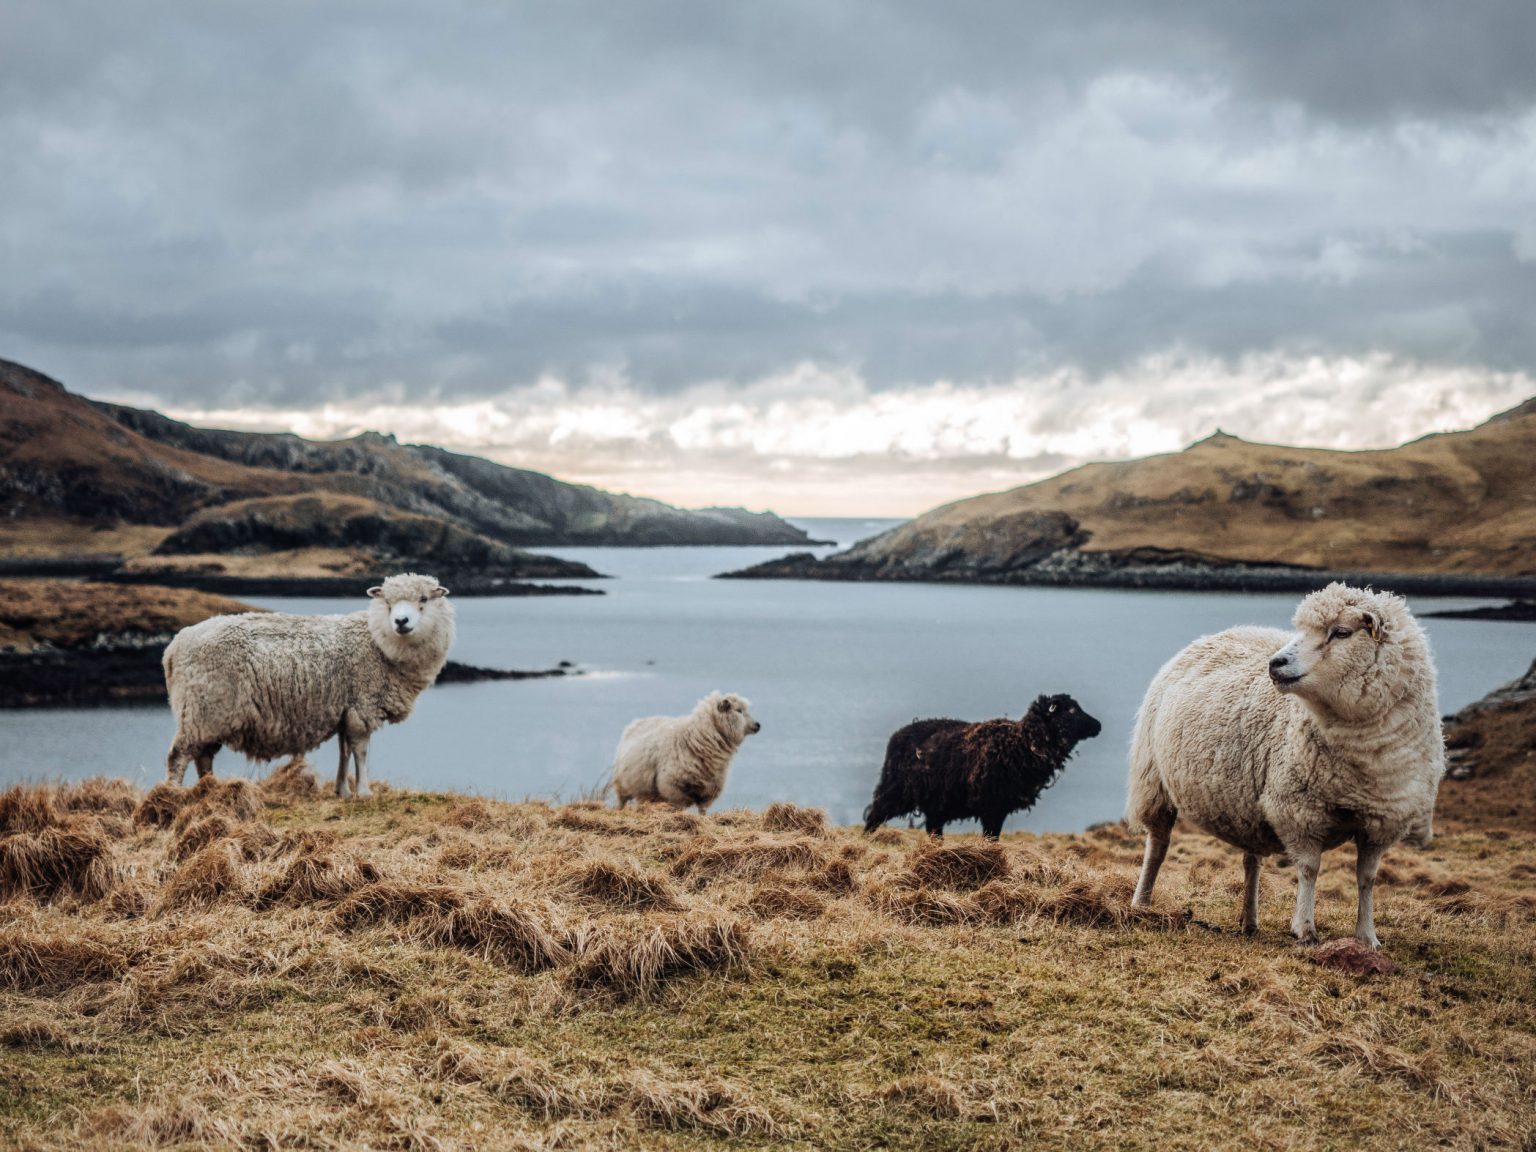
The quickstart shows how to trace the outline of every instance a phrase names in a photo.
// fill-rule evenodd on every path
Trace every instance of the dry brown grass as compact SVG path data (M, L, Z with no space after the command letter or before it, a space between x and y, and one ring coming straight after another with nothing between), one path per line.
M80 868L0 874L0 1145L101 1148L182 1146L696 1148L714 1145L836 1147L1149 1147L1168 1138L1192 1147L1521 1146L1536 1124L1536 843L1531 830L1458 826L1427 851L1393 848L1383 868L1377 921L1398 972L1360 977L1320 967L1284 936L1293 884L1273 863L1264 869L1260 936L1236 933L1241 867L1236 853L1195 835L1175 837L1156 911L1128 911L1139 845L1120 828L988 843L962 835L937 844L912 831L866 837L794 806L684 817L663 808L525 805L394 791L367 802L339 802L305 784L302 762L275 786L218 780L141 795L119 781L0 793L0 864L72 830L95 829L101 851L64 854ZM1343 854L1329 854L1320 886L1319 917L1340 932L1353 920L1352 874Z

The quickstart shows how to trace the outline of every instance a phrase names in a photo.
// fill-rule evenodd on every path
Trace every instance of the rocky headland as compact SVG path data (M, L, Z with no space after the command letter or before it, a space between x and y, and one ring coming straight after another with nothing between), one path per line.
M370 432L339 441L309 441L294 435L201 429L150 411L89 400L30 368L0 359L0 567L8 575L87 575L102 579L163 583L248 595L328 595L326 579L367 580L398 570L429 570L463 594L529 594L520 581L598 577L586 564L528 553L526 548L583 545L806 545L813 541L775 515L736 508L681 509L655 501L562 482L545 475Z
M1536 484L1532 484L1528 448L1536 434L1536 399L1467 431L1432 435L1389 450L1350 452L1255 444L1219 432L1178 453L1080 467L1034 484L949 504L824 559L801 552L727 575L731 577L1271 591L1304 590L1336 577L1410 593L1530 598L1536 594Z

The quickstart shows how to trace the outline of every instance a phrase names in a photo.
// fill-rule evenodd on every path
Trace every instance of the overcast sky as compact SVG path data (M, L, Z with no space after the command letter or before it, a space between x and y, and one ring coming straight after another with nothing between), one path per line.
M1477 421L1536 392L1536 3L1488 2L1091 3L644 3L155 2L8 0L0 14L0 351L89 394L153 406L194 421L334 436L372 427L576 479L689 504L738 503L790 513L912 513L960 495L1011 486L1083 460L1175 449L1219 427L1252 438L1344 447L1376 446Z

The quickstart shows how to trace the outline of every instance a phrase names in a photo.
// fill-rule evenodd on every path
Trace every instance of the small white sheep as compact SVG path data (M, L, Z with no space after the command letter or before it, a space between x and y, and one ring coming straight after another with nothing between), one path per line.
M657 716L635 720L625 728L615 754L611 785L615 791L620 809L630 800L662 800L682 809L695 804L702 814L722 791L732 757L748 735L758 732L762 725L749 714L749 702L741 697L716 691L701 700L690 714L680 717Z
M299 616L276 613L254 613L215 617L181 630L166 649L163 665L177 731L167 759L167 779L179 785L189 760L195 761L199 778L211 773L214 755L225 745L254 759L267 760L309 752L334 735L339 737L340 759L336 791L345 796L349 757L353 765L352 790L357 797L369 795L366 766L369 738L380 726L406 719L420 693L433 683L445 663L454 635L454 614L445 589L432 576L402 573L367 591L372 601L366 611L334 616Z
M1357 940L1376 948L1372 889L1384 849L1405 837L1427 845L1444 759L1434 665L1426 637L1400 597L1334 583L1304 599L1293 617L1296 634L1245 626L1196 640L1158 671L1137 715L1131 750L1127 822L1146 833L1145 856L1132 905L1148 905L1173 825L1181 817L1244 851L1245 886L1241 926L1248 934L1256 931L1260 857L1283 851L1296 863L1299 878L1292 933L1304 942L1316 941L1315 886L1322 852L1352 839L1357 846Z

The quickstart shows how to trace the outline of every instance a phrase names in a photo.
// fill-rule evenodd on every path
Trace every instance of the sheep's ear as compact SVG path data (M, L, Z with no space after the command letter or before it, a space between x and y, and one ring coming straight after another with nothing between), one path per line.
M1372 613L1365 611L1362 615L1361 625L1368 633L1373 641L1379 642L1382 638L1380 620Z
M731 704L729 698L724 698L719 701L718 710L723 713L731 711Z
M381 597L383 593L382 586L372 586L367 591L367 595L372 598L377 598Z
M435 599L444 597L449 595L449 591L446 587L438 586L429 594L430 598Z

